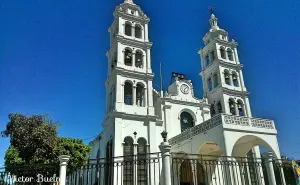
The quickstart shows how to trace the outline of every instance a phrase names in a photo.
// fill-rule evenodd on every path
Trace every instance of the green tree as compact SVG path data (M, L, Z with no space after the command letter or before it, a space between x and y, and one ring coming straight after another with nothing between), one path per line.
M3 137L10 137L10 146L6 152L5 161L6 170L17 175L24 175L25 171L27 175L34 175L37 173L58 173L59 164L58 155L70 155L69 171L83 165L84 165L87 157L90 152L90 147L85 145L80 139L62 138L57 136L57 132L58 124L50 119L46 116L39 115L27 116L20 114L9 114L9 121L6 126L5 130L1 132ZM48 166L49 170L46 170Z
M68 164L68 172L73 172L73 170L77 168L86 164L87 154L89 154L91 149L90 148L89 146L85 145L81 139L63 138L59 138L59 143L57 148L56 148L58 152L58 156L61 155L67 155L72 156L69 161Z

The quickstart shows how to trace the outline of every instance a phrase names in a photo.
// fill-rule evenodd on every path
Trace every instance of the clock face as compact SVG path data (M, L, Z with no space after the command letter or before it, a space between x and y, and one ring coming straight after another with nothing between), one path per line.
M189 86L185 84L182 84L180 88L181 92L184 94L188 94L189 92Z

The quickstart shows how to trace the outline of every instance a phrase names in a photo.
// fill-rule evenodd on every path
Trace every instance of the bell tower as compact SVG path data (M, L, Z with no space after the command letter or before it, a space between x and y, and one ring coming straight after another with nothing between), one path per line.
M232 39L231 41L229 38L228 32L219 27L217 18L212 12L209 21L210 25L210 29L203 38L204 44L204 48L200 49L199 53L201 58L201 62L202 70L200 74L202 75L204 93L211 107L211 112L212 116L219 113L224 113L232 115L252 117L248 96L249 94L245 86L242 71L243 66L239 60L237 49L238 44Z
M108 76L105 84L106 88L106 117L102 124L104 130L101 135L100 145L106 148L104 152L103 147L100 156L109 158L115 156L135 155L139 152L136 147L142 146L151 152L157 152L158 148L155 144L157 139L152 137L156 132L156 116L154 115L153 98L153 88L152 86L154 75L151 68L151 51L152 44L149 40L148 35L148 26L150 19L143 12L140 7L131 0L126 0L115 8L114 15L114 20L109 29L110 37L110 48L106 54L108 58Z
M117 6L114 12L114 16L115 18L109 30L110 36L110 48L107 53L108 61L108 78L106 82L106 115L110 115L111 111L126 113L131 114L154 115L152 88L153 75L151 67L151 55L150 51L152 44L148 38L148 24L150 20L143 12L140 7L131 0L126 0L121 5Z

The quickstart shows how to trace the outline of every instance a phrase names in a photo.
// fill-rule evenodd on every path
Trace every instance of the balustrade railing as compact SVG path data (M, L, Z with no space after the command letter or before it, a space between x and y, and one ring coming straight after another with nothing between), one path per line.
M171 145L176 144L191 138L194 136L198 135L207 131L220 125L226 126L223 125L232 125L240 126L242 127L233 127L230 129L234 129L238 130L242 128L248 129L252 128L259 129L265 129L274 131L275 130L274 121L272 120L257 118L252 118L240 116L231 115L223 114L219 114L204 122L186 130L180 134L170 139L169 141ZM261 131L265 131L267 130L263 130Z

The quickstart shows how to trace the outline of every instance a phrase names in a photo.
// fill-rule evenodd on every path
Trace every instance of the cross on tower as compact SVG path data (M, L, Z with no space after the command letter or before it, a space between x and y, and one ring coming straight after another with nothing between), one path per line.
M215 10L215 8L211 6L208 7L208 8L210 11L210 15L212 15L214 10Z

